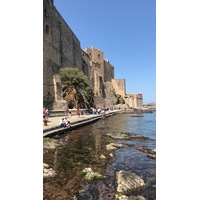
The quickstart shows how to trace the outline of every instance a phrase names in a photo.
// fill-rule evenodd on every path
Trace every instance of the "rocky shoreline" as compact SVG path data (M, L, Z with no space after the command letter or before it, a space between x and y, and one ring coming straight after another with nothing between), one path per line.
M150 138L133 134L126 133L122 132L123 133L108 133L104 136L106 137L105 149L99 157L93 162L97 162L99 164L97 168L93 167L89 165L82 169L78 176L79 181L83 182L86 181L92 181L100 179L108 178L104 174L104 170L102 170L106 165L106 164L112 160L114 156L113 154L116 149L129 147L131 145L120 143L119 140L129 139L130 140L146 141L150 139ZM122 170L123 171L116 172L116 177L117 183L115 187L115 200L143 200L145 199L142 195L133 196L134 191L137 191L141 189L145 188L146 185L143 179L137 175L137 174ZM48 138L44 138L44 154L50 151L65 148L65 141L56 139ZM59 175L55 168L51 167L47 163L43 163L43 175L44 179L49 179L47 178L53 179L57 176L59 180ZM138 146L132 145L137 150L146 153L149 158L155 159L156 150L147 148L143 146ZM65 197L69 199L73 199L72 196L70 197L71 192L66 194L67 189L55 189L52 185L50 190L55 191L63 197L61 199ZM47 193L51 194L48 188L49 184L47 180L44 187L46 199L48 199ZM71 185L72 184L74 185L75 183L64 181L71 188L72 186L76 190L82 191L80 187L78 190L78 188ZM76 167L78 171L81 169L81 165ZM118 143L114 142L118 139ZM74 181L77 181L77 177L76 177ZM58 199L60 198L55 198Z

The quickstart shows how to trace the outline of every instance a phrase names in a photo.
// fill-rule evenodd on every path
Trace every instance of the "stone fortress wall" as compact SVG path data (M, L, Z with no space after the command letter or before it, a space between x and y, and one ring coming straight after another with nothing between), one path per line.
M43 0L43 70L43 93L45 102L48 102L48 107L51 109L63 109L66 107L65 102L62 97L62 85L58 74L60 67L74 67L84 72L84 73L89 79L91 83L91 86L94 90L96 106L113 106L115 99L114 93L119 94L124 98L126 103L131 107L142 107L142 94L135 95L126 95L126 90L125 79L114 79L114 67L110 64L109 60L104 59L104 55L103 51L98 49L94 47L82 50L80 46L80 42L76 36L64 20L55 7L52 0Z

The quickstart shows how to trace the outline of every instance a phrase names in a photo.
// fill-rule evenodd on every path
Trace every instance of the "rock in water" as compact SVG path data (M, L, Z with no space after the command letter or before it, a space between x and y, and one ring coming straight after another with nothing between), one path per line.
M128 194L128 193L136 190L140 188L145 186L144 180L139 176L134 173L129 172L121 170L122 171L120 171L115 175L117 175L116 179L117 177L117 192L124 194Z
M144 197L140 195L136 196L129 196L121 195L123 196L119 196L118 199L119 200L145 200L145 198Z
M94 180L95 179L101 179L106 178L106 177L102 175L97 172L93 172L91 168L84 168L86 169L82 170L82 173L86 173L85 178L85 180L90 181Z

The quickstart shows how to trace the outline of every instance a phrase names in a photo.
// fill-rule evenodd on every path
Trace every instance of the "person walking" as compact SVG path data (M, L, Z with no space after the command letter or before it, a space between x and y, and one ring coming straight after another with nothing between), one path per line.
M69 108L66 108L65 112L66 116L69 116Z
M80 117L81 112L79 108L78 107L77 111L76 111L78 116Z

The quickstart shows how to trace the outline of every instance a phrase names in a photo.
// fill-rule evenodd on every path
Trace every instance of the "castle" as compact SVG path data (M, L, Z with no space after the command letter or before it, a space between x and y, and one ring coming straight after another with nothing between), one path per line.
M138 108L143 106L143 100L142 93L134 94L126 94L126 86L125 79L114 79L114 67L110 64L109 60L104 59L104 52L94 47L90 48L81 49L79 40L67 24L55 7L53 0L43 0L43 74L43 100L45 106L51 109L63 109L66 107L66 103L63 99L62 94L62 85L58 73L60 68L65 67L72 67L77 68L82 71L87 76L91 83L91 87L94 92L94 100L97 107L110 107L117 104L117 97L122 99L122 102L133 108Z

